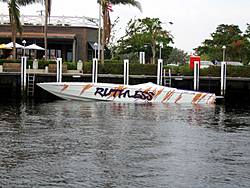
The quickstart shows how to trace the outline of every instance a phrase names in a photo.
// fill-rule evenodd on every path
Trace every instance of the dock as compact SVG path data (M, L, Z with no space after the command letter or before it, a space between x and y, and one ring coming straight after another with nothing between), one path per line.
M250 102L250 78L230 77L226 77L226 93L225 97L229 100L245 101ZM21 94L21 72L0 72L0 96L4 96L19 97ZM44 70L37 69L35 73L34 82L34 98L52 97L48 93L36 85L36 83L47 82L56 82L56 73L45 73ZM199 91L210 92L215 93L218 97L220 94L220 87L221 77L199 77ZM162 80L167 80L171 79L171 87L177 88L181 89L194 90L194 76L173 76L169 77L167 76ZM62 73L62 82L92 82L92 74L84 74L79 71L75 70L68 70L67 73ZM145 75L129 75L129 84L132 85L144 83L149 82L157 83L157 76ZM98 82L105 83L110 83L123 84L124 80L123 75L105 74L98 74ZM31 68L27 73L34 74L34 72Z

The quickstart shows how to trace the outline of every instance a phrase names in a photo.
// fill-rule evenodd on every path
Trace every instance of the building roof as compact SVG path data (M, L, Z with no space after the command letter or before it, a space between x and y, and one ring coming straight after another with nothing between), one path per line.
M54 33L52 34L47 34L48 39L49 38L53 38L54 39L56 38L61 39L59 38L65 39L69 39L73 40L76 36L76 34L64 34ZM44 33L23 33L22 36L24 38L44 38ZM0 32L0 38L2 38L11 37L13 35L9 32ZM18 37L20 37L19 33L17 36Z

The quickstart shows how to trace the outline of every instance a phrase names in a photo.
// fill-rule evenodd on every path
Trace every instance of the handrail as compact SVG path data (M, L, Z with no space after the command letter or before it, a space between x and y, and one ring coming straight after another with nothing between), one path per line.
M63 26L73 26L98 27L99 19L95 18L87 17L83 16L79 17L67 16L62 15L64 16L50 16L49 22L48 25ZM20 18L21 24L24 25L44 25L45 21L45 15L38 15L40 16L32 15L21 15ZM0 14L0 24L8 24L10 23L9 19L9 15Z
M168 70L168 73L169 81L170 82L166 83L166 69L164 69L164 85L165 87L168 83L169 87L171 87L171 69Z

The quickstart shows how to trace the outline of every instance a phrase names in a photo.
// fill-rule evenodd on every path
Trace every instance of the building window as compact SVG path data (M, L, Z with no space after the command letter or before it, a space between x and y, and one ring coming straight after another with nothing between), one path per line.
M72 62L73 57L73 53L71 52L67 52L67 62Z
M54 49L50 49L50 58L48 59L54 59L56 56L56 50Z
M47 59L61 58L61 50L55 49L48 49L47 52L48 54Z
M57 58L61 58L61 50L56 50L56 54Z

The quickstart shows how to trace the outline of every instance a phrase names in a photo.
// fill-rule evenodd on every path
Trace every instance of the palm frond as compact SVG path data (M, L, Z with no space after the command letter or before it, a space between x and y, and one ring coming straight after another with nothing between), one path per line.
M121 4L126 5L131 5L137 7L141 12L142 10L141 5L138 1L134 0L97 0L97 4L98 3L101 5L102 9L103 23L102 40L102 49L101 56L102 64L104 64L104 48L107 43L109 43L111 30L111 26L112 26L109 13L109 8L108 8L111 2L111 5L117 5Z
M30 4L39 3L43 3L43 0L16 0L19 5L21 6L25 6Z
M127 5L131 5L137 8L142 12L142 8L140 2L139 2L135 0L107 0L114 5L120 5L118 4Z
M14 18L14 20L13 20L16 26L18 31L20 34L21 37L22 35L22 27L19 17L20 19L20 14L19 7L16 1L17 0L11 0L9 6L11 10L12 14Z

